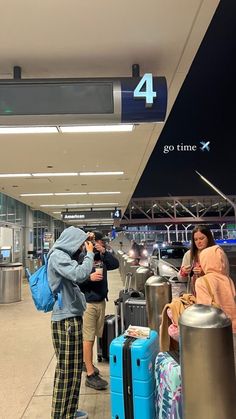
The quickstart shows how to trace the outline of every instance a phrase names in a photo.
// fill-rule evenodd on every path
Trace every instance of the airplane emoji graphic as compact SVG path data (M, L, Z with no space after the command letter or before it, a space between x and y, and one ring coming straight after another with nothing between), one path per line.
M210 147L209 144L210 146L210 141L200 141L200 143L202 146L200 147L201 151L210 151Z

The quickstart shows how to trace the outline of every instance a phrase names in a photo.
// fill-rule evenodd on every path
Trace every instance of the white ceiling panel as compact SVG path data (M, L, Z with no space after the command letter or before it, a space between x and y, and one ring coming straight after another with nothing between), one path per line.
M0 20L0 54L1 58L0 78L12 78L13 66L22 66L22 78L87 77L122 77L131 76L132 63L140 64L141 74L151 72L155 75L166 77L169 91L168 114L171 109L220 0L148 0L144 3L136 0L99 0L43 0L36 2L29 0L0 0L1 11ZM132 195L164 125L164 124L138 124L131 133L75 134L42 134L0 135L0 173L72 172L91 171L123 171L124 175L91 177L85 176L68 177L26 178L0 179L0 191L21 201L32 207L50 213L55 212L56 208L46 208L39 205L52 204L89 203L94 204L116 202L124 211ZM20 197L22 193L90 192L93 191L121 191L119 195L99 196L80 196Z

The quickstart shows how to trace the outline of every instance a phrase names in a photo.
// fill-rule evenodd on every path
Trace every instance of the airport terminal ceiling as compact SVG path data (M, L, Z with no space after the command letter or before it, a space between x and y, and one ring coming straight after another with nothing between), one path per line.
M29 0L23 3L16 1L2 2L0 21L1 54L0 79L12 79L13 66L22 67L22 78L61 78L132 77L132 64L139 63L141 76L145 73L166 77L168 89L168 100L167 117L170 111L218 5L219 0L179 0L175 3L171 0L150 0L145 3L145 7L133 0L116 2L107 0L95 1L69 1L43 0L36 3ZM163 128L164 123L136 124L132 132L118 133L63 133L37 134L0 134L0 174L25 174L30 176L16 177L0 177L0 191L30 206L60 218L60 212L66 208L76 209L87 208L121 208L123 212L128 204ZM84 175L84 172L123 172L120 174L94 176ZM52 176L53 173L75 174L70 176Z

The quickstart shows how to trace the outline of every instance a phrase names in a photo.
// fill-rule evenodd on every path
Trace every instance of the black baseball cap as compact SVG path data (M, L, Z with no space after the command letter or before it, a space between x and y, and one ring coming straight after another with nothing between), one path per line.
M96 230L94 231L93 231L95 239L95 241L98 240L102 240L102 241L107 243L108 241L109 243L109 237L103 235L101 231Z
M104 236L102 232L97 230L96 230L94 231L93 231L95 239L95 241L100 240L104 240Z

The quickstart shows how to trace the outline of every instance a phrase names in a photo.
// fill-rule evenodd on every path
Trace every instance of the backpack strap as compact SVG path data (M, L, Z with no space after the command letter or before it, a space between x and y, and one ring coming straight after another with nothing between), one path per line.
M56 293L54 293L52 294L56 297L55 298L58 302L59 309L62 309L63 306L62 301L61 288L62 290L62 284L61 282L58 288ZM46 266L47 268L48 264L48 259L47 254L44 254L44 263ZM62 250L61 248L60 250Z

